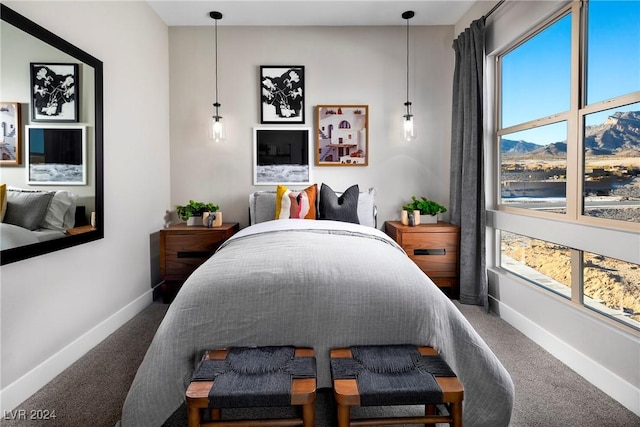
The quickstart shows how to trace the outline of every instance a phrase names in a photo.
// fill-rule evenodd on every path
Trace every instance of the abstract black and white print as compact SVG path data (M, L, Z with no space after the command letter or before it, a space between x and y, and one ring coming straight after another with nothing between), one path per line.
M254 128L254 185L265 185L288 184L292 185L307 184L311 182L310 174L311 154L311 129L296 127L285 128L281 127L267 127L263 128Z
M304 105L304 66L260 66L261 90L261 123L266 124L270 123L275 124L292 123L301 124L305 124Z
M78 96L78 64L59 64L31 63L32 110L32 122L77 122L79 109Z
M49 127L33 125L29 125L26 132L27 142L27 184L32 185L86 185L87 181L86 174L87 170L86 159L86 126L74 125L62 127Z

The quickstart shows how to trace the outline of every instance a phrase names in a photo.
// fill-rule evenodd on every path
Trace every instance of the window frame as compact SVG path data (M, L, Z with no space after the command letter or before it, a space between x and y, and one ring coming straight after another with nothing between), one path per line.
M640 102L640 91L586 105L586 30L588 1L575 1L562 7L547 19L534 27L494 56L495 66L495 98L494 124L495 134L494 143L497 162L494 193L495 197L494 203L498 210L536 217L549 218L629 231L637 231L640 224L626 221L583 215L584 200L583 196L584 184L584 117L590 114ZM501 61L504 56L513 51L541 32L571 13L571 51L570 110L520 123L505 128L501 127L502 114L501 71ZM502 162L500 146L501 136L556 123L567 121L566 196L565 213L546 212L501 204L501 168Z

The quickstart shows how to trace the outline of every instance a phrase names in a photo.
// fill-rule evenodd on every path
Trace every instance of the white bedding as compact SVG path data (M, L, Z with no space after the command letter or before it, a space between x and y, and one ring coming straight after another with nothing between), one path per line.
M63 231L46 229L40 229L32 231L12 224L4 223L0 223L0 250L11 249L17 247L65 237L66 235Z
M355 345L420 344L435 347L456 373L465 387L464 422L466 427L499 427L509 425L515 391L510 376L492 352L454 305L391 239L373 227L329 221L277 220L258 224L242 230L222 245L214 255L197 269L183 285L158 329L132 384L125 402L120 423L122 427L158 427L184 402L184 393L203 351L232 346L287 345L314 347L316 353L319 387L331 387L328 357L331 348Z
M15 247L38 243L39 241L36 235L31 231L15 225L6 223L0 223L0 250L10 249Z

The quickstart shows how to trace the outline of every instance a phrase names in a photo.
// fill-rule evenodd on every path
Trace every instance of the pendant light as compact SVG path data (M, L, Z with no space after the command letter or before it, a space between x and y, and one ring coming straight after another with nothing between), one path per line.
M210 138L215 142L222 142L225 138L225 132L223 124L220 120L222 118L219 114L220 103L218 101L218 37L218 33L217 29L218 25L218 20L222 19L222 13L215 11L210 12L210 16L215 22L215 103L213 104L215 111L214 116L212 116L210 127Z
M406 34L406 55L407 61L406 68L407 78L406 82L407 94L407 100L404 104L406 108L406 114L404 115L403 126L403 139L406 141L413 141L416 137L416 133L414 125L413 115L411 113L411 103L409 100L409 20L415 16L414 11L405 11L401 17L407 21Z

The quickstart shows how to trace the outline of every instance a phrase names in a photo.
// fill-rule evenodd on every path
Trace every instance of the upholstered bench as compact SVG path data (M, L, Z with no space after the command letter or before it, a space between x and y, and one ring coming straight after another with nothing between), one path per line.
M316 391L316 363L313 349L286 347L236 347L206 352L196 370L186 392L186 401L189 427L195 427L203 425L219 426L258 425L281 426L301 425L305 427L313 427L315 420L314 406ZM288 418L261 420L221 420L221 408L273 407L277 406L302 406L302 416L298 418ZM210 421L203 421L203 411L210 410Z
M358 346L332 350L330 354L331 371L338 414L338 427L398 424L424 424L447 423L453 427L462 427L462 417L463 386L448 365L434 348L409 345L396 346ZM384 418L351 419L351 406L390 406L392 405L425 405L425 416ZM447 414L436 415L436 407L446 408Z

